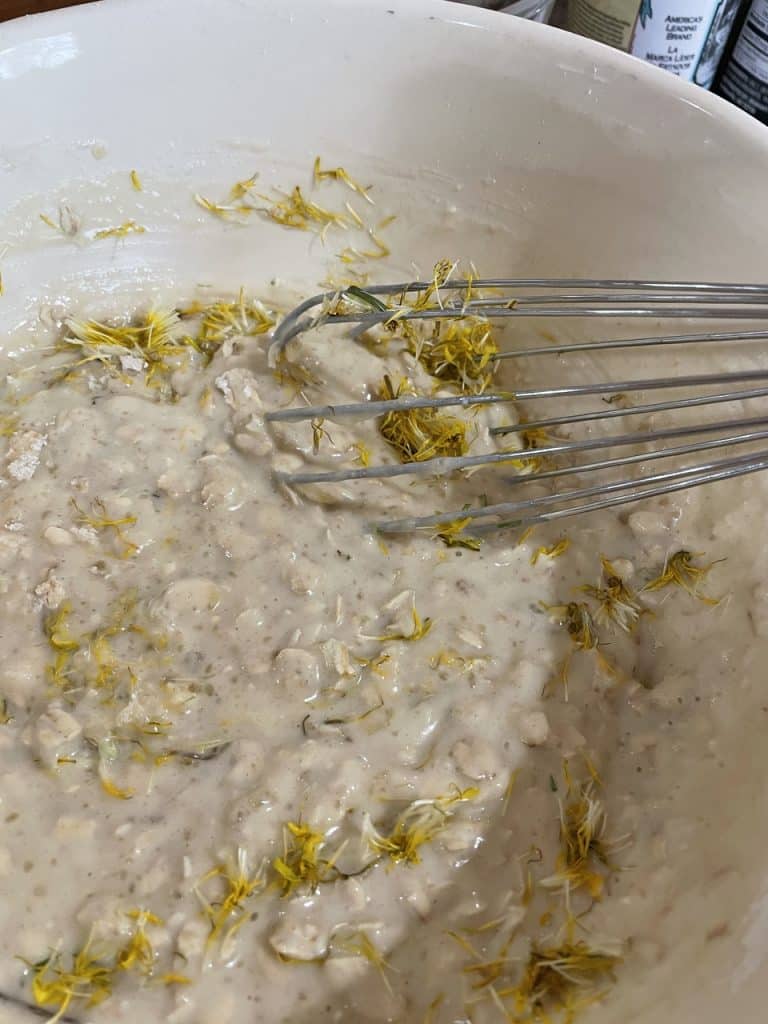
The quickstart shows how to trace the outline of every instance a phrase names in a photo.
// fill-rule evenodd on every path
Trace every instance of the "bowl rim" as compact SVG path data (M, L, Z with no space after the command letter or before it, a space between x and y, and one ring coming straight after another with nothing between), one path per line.
M542 59L567 57L597 68L601 66L619 76L636 80L641 89L691 106L701 113L723 121L746 137L752 145L768 153L768 127L728 101L703 88L630 54L561 28L450 0L322 0L321 15L325 21L338 12L366 9L378 14L386 13L419 22L437 21L508 36L518 36L542 50ZM18 17L2 24L0 56L20 43L26 43L64 28L71 31L81 25L104 17L107 23L124 17L148 20L177 8L181 15L196 7L210 9L210 0L92 0L86 3ZM217 21L226 16L227 9L286 13L284 0L216 0ZM292 15L318 15L318 0L291 0Z

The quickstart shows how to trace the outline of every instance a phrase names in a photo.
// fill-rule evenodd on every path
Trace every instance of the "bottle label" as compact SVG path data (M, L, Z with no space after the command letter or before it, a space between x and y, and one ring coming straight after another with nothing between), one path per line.
M759 116L768 122L768 0L754 0L732 52L720 85L720 92L748 112Z
M671 72L706 87L710 86L739 5L739 0L571 0L569 15L571 28L575 31L622 49Z

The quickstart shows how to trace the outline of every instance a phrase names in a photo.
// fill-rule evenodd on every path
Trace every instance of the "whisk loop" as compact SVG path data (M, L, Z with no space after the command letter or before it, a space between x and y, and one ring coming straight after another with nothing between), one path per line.
M607 436L559 441L535 449L435 458L421 461L277 474L289 486L411 476L436 476L488 465L547 459L545 467L530 472L504 475L504 482L518 489L536 483L578 477L579 486L512 501L374 523L382 533L402 533L436 526L460 517L471 523L471 533L509 526L527 527L768 469L768 448L734 454L736 448L768 441L768 408L765 414L678 425L656 430L626 430ZM768 323L768 284L531 278L460 280L390 284L317 295L298 305L274 332L271 355L275 361L290 341L307 330L327 324L355 324L359 330L400 321L483 319L513 321L517 318L632 319L747 321ZM627 421L630 417L768 398L768 365L763 369L594 382L435 397L409 394L360 402L297 407L269 412L270 422L375 418L397 411L462 408L645 392L684 391L661 401L597 408L490 428L495 436L605 421ZM531 346L492 354L492 361L548 356L595 355L621 350L714 345L716 352L728 344L768 340L768 329L735 330L645 334L637 337ZM723 453L724 457L618 479L604 479L607 471L702 454ZM641 445L642 452L552 466L552 460ZM670 440L702 438L670 446Z

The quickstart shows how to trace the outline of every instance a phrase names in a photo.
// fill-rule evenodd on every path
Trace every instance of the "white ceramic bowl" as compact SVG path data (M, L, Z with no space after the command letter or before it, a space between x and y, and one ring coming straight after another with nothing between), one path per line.
M258 171L265 186L306 181L316 153L374 183L380 210L395 213L392 260L378 274L410 274L410 260L425 269L440 255L467 254L489 273L743 279L766 278L768 195L768 131L710 95L613 51L549 28L433 0L109 0L104 3L0 26L0 244L5 293L0 300L0 329L8 330L34 317L42 302L59 299L109 312L139 296L177 295L197 285L258 287L275 276L305 291L324 277L334 249L259 221L247 227L221 225L192 202L193 191L220 197L232 181ZM765 699L746 685L733 699L728 768L712 791L712 812L674 856L711 861L727 846L728 882L690 883L660 918L675 940L676 952L658 963L649 951L595 1017L618 1024L720 1024L724 1018L743 1024L765 1020L768 1000L768 878L766 874ZM92 227L136 219L147 233L80 247L54 234L37 215L54 215L60 202L70 202ZM706 941L707 923L724 918L728 927L716 940ZM146 190L135 193L127 176L135 167Z

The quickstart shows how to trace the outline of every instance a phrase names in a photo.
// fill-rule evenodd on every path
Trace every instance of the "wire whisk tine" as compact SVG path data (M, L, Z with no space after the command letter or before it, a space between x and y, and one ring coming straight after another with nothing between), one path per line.
M617 421L622 430L602 436L553 438L546 446L398 461L376 465L277 473L280 482L291 486L448 475L490 466L518 470L500 477L521 496L514 500L371 524L382 533L401 533L437 527L460 517L473 533L508 526L524 527L618 506L768 469L768 450L737 451L768 440L768 406L704 422L672 422L672 426L632 428L633 419L746 403L768 398L768 364L758 368L570 383L548 382L546 386L449 394L393 393L359 402L315 404L275 410L265 417L272 423L374 419L426 410L458 411L545 401L602 398L602 406L491 426L490 436L500 440L509 435ZM291 340L311 329L327 325L355 325L355 335L370 328L406 330L403 322L433 321L438 332L449 321L494 322L524 318L628 321L633 319L722 321L716 330L661 331L634 336L512 347L489 354L492 365L516 359L574 355L600 357L611 351L668 349L726 353L729 345L768 342L768 283L745 283L600 279L530 278L451 279L449 275L438 280L436 267L434 280L348 288L311 297L287 315L274 332L269 357L277 364ZM663 400L605 405L618 396L630 396L657 391ZM652 472L650 466L662 460L687 460L694 455L703 460ZM522 496L525 485L546 483L551 493ZM754 321L742 332L732 321ZM559 483L571 478L577 485L564 490ZM619 469L631 473L617 479L609 475ZM601 457L577 461L596 452Z
M477 311L488 317L547 316L607 317L656 317L662 307L667 317L744 318L763 318L768 316L768 284L599 279L534 278L520 279L486 278L469 281L449 280L440 283L440 291L450 294L464 292L466 297L441 302L436 306L421 308L403 301L389 306L381 299L423 294L434 287L434 282L417 281L368 286L365 290L353 287L336 292L321 293L302 302L283 319L273 335L273 357L300 333L326 323L375 325L389 321L397 314L400 319L439 319L445 316L468 316ZM355 312L333 312L333 304L341 296L361 304ZM555 290L556 294L542 297L519 295L519 291L526 288L545 291ZM490 289L503 293L493 297L471 298L479 291ZM725 302L737 303L736 308L725 308ZM587 306L590 301L601 305Z

